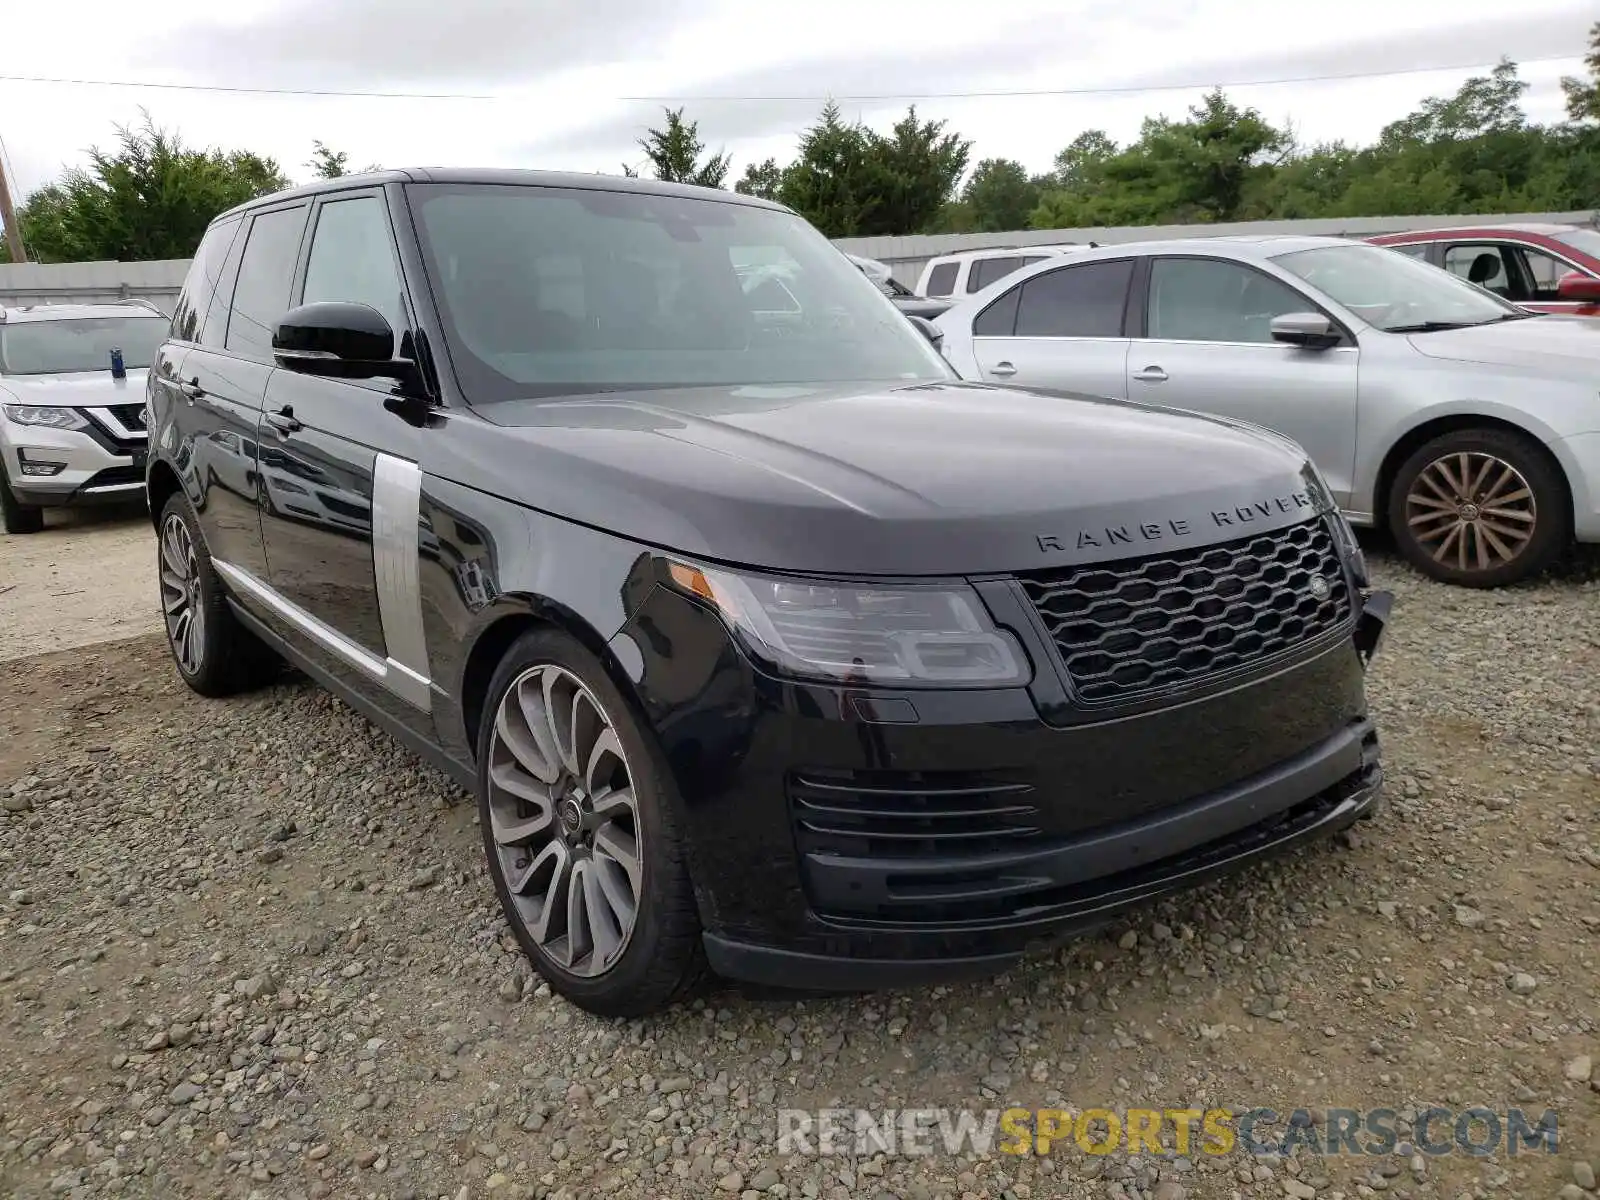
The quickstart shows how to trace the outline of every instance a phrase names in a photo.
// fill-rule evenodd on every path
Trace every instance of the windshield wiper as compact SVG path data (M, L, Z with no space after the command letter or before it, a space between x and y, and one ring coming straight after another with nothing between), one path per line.
M1409 333L1438 331L1464 328L1477 323L1454 321L1427 321L1413 324L1384 327L1385 331L1395 333Z

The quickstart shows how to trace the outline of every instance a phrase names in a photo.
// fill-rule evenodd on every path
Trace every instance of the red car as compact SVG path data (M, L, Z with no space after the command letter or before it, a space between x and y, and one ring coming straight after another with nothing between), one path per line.
M1576 226L1549 224L1517 224L1487 227L1466 227L1404 232L1373 237L1368 241L1392 248L1452 272L1527 309L1540 312L1571 312L1600 317L1600 231Z

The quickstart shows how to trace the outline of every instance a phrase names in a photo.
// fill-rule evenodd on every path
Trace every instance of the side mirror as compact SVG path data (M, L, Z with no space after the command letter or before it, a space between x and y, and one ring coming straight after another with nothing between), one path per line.
M368 304L344 302L315 302L292 309L279 320L272 341L274 356L280 366L303 374L350 379L385 377L409 380L415 371L415 363L395 357L395 334L384 316Z
M1572 271L1563 275L1558 281L1557 294L1559 299L1591 303L1600 302L1600 279L1578 271Z
M1322 314L1313 312L1281 314L1271 320L1270 332L1274 341L1310 349L1325 349L1336 345L1341 339L1341 335L1329 318Z
M938 350L942 350L943 332L931 321L926 318L916 315L908 314L906 319Z

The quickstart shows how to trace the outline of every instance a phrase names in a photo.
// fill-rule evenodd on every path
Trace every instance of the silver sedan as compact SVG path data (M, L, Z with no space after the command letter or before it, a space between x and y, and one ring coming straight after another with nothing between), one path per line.
M1027 267L973 295L937 319L946 357L968 380L1081 392L1209 413L1267 427L1300 443L1317 464L1353 524L1389 527L1404 555L1434 579L1481 588L1511 583L1543 570L1571 541L1600 542L1600 323L1591 318L1532 314L1446 272L1377 246L1324 237L1258 236L1203 238L1102 247Z

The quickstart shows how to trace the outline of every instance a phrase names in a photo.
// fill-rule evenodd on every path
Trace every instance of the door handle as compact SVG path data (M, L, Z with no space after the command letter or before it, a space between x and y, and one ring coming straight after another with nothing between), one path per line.
M1135 380L1145 382L1162 382L1168 379L1167 373L1161 367L1152 365L1134 373L1131 377Z
M1013 375L1017 373L1017 368L1010 361L1002 361L997 363L989 369L989 374L1005 377Z
M291 406L285 406L280 409L266 414L265 418L268 424L281 432L290 433L302 429L303 425L295 417Z
M197 377L187 382L180 382L177 389L190 402L205 397L205 390L200 386Z

